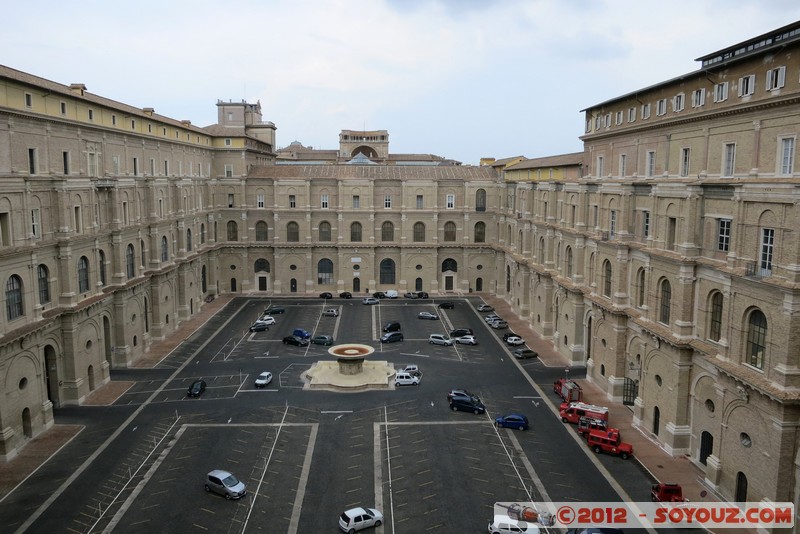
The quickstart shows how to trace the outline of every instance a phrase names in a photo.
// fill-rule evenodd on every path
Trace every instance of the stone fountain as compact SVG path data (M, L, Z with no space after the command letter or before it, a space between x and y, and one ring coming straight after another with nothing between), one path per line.
M395 369L386 361L377 361L367 360L367 357L373 354L375 349L369 345L349 343L334 346L328 349L328 353L336 358L336 361L318 361L303 375L306 382L305 389L326 389L338 391L359 391L371 389L390 389L390 380L395 374Z

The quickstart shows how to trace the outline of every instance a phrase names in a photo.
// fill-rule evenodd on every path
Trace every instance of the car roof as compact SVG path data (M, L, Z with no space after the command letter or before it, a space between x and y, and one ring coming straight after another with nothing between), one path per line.
M220 478L225 478L231 475L231 473L227 471L215 469L208 473L208 476L214 476Z
M357 507L345 511L344 513L349 516L362 515L367 513L367 510L363 507Z

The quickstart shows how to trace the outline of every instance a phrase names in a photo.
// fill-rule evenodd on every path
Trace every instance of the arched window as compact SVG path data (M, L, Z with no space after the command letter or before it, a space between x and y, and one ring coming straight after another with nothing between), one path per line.
M227 241L238 241L238 224L234 221L228 221L227 226Z
M126 251L126 274L128 279L132 279L135 275L135 254L133 244L128 244Z
M107 284L106 277L106 260L105 255L103 249L98 251L99 275L99 280L101 285L104 286Z
M24 315L22 296L22 279L17 275L13 275L8 278L6 289L6 296L7 318L10 321Z
M574 265L573 264L573 253L572 248L568 246L566 249L566 273L567 277L572 277Z
M395 262L390 259L385 259L380 262L380 284L395 284Z
M299 242L299 226L296 222L292 221L287 223L286 230L287 233L286 238L287 242Z
M393 223L389 221L382 222L381 233L381 241L394 241L394 227Z
M595 283L594 278L595 256L594 252L589 255L588 270L588 283L590 286Z
M645 288L645 269L641 268L638 272L637 277L637 307L643 307L645 303L645 297L646 293Z
M206 237L206 233L205 224L203 223L200 228L200 242L201 244L205 244Z
M711 298L710 307L709 330L709 339L713 341L719 341L721 337L723 303L723 296L721 292L715 291Z
M49 280L49 271L46 265L40 264L37 268L37 276L39 296L39 303L42 305L49 303L51 299L50 295Z
M192 242L192 234L191 229L187 229L186 234L186 248L187 252L191 252L193 247Z
M264 221L257 221L255 228L255 239L259 242L263 242L268 240L268 224Z
M759 369L763 369L766 345L767 327L767 321L765 315L759 310L754 310L750 315L748 323L747 337L746 356L748 364Z
M351 242L362 242L362 225L358 222L353 222L350 227L350 238Z
M259 272L270 272L270 265L267 260L262 258L255 261L254 266L254 272L258 273Z
M85 256L81 256L78 261L77 271L78 277L78 288L80 293L84 293L89 291L89 264L88 260Z
M448 258L442 262L442 272L444 273L448 271L454 272L454 273L458 272L458 262L452 258Z
M611 263L608 259L603 262L603 274L604 280L603 291L603 295L607 297L611 297L612 279L612 268Z
M140 245L141 261L141 265L144 266L147 264L146 259L146 253L145 244L144 240L140 240Z
M539 263L544 263L545 261L545 241L543 237L539 239L539 246L538 257Z
M331 224L326 221L322 221L319 225L319 241L323 241L326 242L331 241Z
M486 227L484 222L480 221L475 224L474 229L474 239L473 237L475 243L485 243L485 233Z
M506 292L510 294L511 288L511 277L510 266L506 265Z
M444 242L452 242L456 240L456 226L454 222L449 221L444 224Z
M486 211L486 191L483 189L478 189L476 192L476 203L475 210L481 212Z
M161 261L164 262L168 261L169 250L168 247L168 242L166 236L162 236L161 243Z
M333 262L329 259L321 259L318 263L318 284L323 285L329 285L333 284Z
M206 266L204 265L202 266L201 275L201 290L203 293L207 292L208 287L207 286L207 275Z
M660 297L660 305L659 322L666 324L669 324L670 320L671 298L671 286L668 280L664 279L661 284Z
M426 238L425 237L425 225L421 222L416 222L413 227L413 242L425 242Z

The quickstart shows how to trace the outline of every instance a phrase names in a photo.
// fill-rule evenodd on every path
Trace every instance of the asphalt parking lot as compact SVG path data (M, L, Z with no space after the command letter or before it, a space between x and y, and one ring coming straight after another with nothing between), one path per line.
M237 298L201 332L152 371L152 380L139 369L135 383L102 416L125 420L79 479L84 491L65 491L33 527L44 528L59 524L55 515L82 509L69 528L76 532L169 532L188 531L235 532L336 532L338 515L346 508L362 505L379 508L386 518L378 533L459 532L485 531L495 501L619 500L616 485L608 480L610 472L635 488L649 483L633 462L609 456L595 457L552 412L553 399L542 398L553 378L537 359L517 362L475 309L480 300L457 299L454 309L438 309L439 301L397 299L366 307L359 299L305 300ZM352 393L307 390L301 375L317 360L330 358L324 345L288 346L281 341L296 328L336 337L336 343L357 342L375 347L374 359L387 361L396 368L416 363L423 372L421 385ZM212 468L229 470L247 484L248 494L236 502L204 491L203 479ZM445 396L451 388L465 388L480 396L488 409L486 415L450 411ZM427 343L430 333L448 334L453 328L472 328L479 345L440 346ZM286 310L266 332L249 332L248 327L269 304L278 302ZM531 431L496 429L493 417L512 412L526 413L532 423ZM381 344L382 326L391 321L401 322L404 341ZM187 387L196 379L205 379L208 388L200 398L186 398ZM255 377L264 370L273 372L273 382L263 389L254 388ZM439 314L439 320L417 319L421 310ZM110 475L120 479L110 490L103 484ZM322 316L323 309L339 309L338 317ZM537 390L532 377L543 382Z

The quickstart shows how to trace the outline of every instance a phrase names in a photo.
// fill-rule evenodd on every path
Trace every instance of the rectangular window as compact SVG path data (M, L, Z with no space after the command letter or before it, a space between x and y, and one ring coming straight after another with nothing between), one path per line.
M358 195L353 195L352 198L352 207L358 209L356 208L360 208L360 196Z
M112 125L116 125L116 115L112 113L111 118Z
M726 143L724 147L724 152L723 171L722 175L726 177L731 177L734 175L735 165L735 149L736 147L734 143Z
M129 220L129 215L128 202L123 200L122 205L122 214L123 224L127 225L130 221Z
M120 158L118 155L114 155L113 157L112 155L112 165L114 174L118 176L120 173Z
M392 199L391 194L386 194L384 198L384 208L391 208L392 206Z
M681 93L674 96L673 99L672 106L674 112L679 112L684 110L685 102L685 94Z
M596 227L598 226L599 218L599 208L596 204L594 207L593 205L593 226Z
M66 115L67 111L67 107L65 102L60 102L60 109L61 115Z
M667 108L667 106L666 99L661 99L657 101L657 115L660 116L666 114Z
M701 88L693 91L692 94L692 107L700 107L704 105L705 97L705 88Z
M169 174L169 162L168 160L164 160L164 164L163 168L164 176L168 176Z
M793 164L795 148L795 138L781 138L780 148L781 152L779 162L780 160L780 174L785 175L793 175Z
M718 219L718 240L717 249L720 251L727 252L729 251L731 232L731 224L733 222L729 219Z
M232 208L234 207L235 199L234 194L230 193L227 195L228 201L228 208Z
M773 90L778 89L783 87L785 83L785 65L780 67L767 71L766 76L766 90L770 91Z
M294 195L289 195L289 207L291 208L295 208L296 206L296 196Z
M329 208L329 195L327 194L322 194L321 197L321 208L325 209Z
M89 121L93 121L94 115L93 116L93 111L94 110L90 109L88 111L88 119Z
M224 167L224 173L225 177L229 178L232 177L233 173L233 165L231 164L225 164Z
M715 85L714 92L714 102L721 102L727 100L728 96L728 88L729 82L726 81Z
M623 122L623 112L621 111L617 111L615 114L615 124L617 125L621 125Z
M3 246L8 246L12 244L11 239L10 216L9 212L0 213L0 238Z
M609 236L611 240L615 238L617 219L617 211L612 209L610 213L609 230Z
M231 139L229 138L225 138L224 142L225 146L231 146L232 144Z
M626 154L622 154L620 155L619 164L619 173L620 177L624 177L627 176L627 156Z
M138 163L138 158L134 157L132 161L133 169L133 174L134 176L138 176L139 172Z
M424 207L424 199L423 195L416 195L416 209L423 209Z
M689 172L690 164L690 148L681 148L681 159L680 176L684 177L688 176Z
M762 276L767 276L771 275L774 249L774 229L764 228L762 232L761 252L760 259L760 272Z
M28 148L28 154L29 174L36 174L37 164L36 166L37 160L36 148Z
M40 208L35 208L31 210L31 234L33 238L41 238L40 218Z
M454 209L455 205L455 195L453 194L447 194L446 199L446 209Z
M67 151L63 151L62 154L63 175L68 175L69 173L69 152Z
M265 197L263 193L259 193L257 196L257 207L260 208L264 208L265 206Z
M131 129L134 130L136 129L136 123L135 119L131 119Z
M604 116L604 126L605 128L609 128L611 125L611 115L612 114L608 113Z
M648 236L649 238L650 218L650 212L646 210L644 211L643 212L643 237L647 238Z
M32 106L32 94L29 93L25 93L25 105L27 108L31 108Z
M595 131L600 129L601 123L601 118L599 115L595 117L595 122L594 127Z
M642 105L642 119L648 119L650 116L651 111L651 107L650 103L648 103Z
M98 177L97 154L93 152L89 152L87 155L87 172L90 177Z
M648 151L646 157L646 177L653 177L655 173L655 165L656 155L655 151Z
M749 75L739 79L738 96L742 97L744 96L748 96L754 93L755 85L755 75Z
M636 119L636 109L635 107L631 107L628 111L628 122L634 122Z
M597 156L597 177L599 178L603 176L604 174L604 157L602 156Z
M155 163L155 159L151 158L149 162L150 164L150 174L151 176L155 176L156 173L155 169L156 167Z
M83 233L82 221L81 206L74 206L74 227L77 234Z
M676 234L677 228L677 218L673 217L668 218L666 246L667 250L673 250L675 245Z

